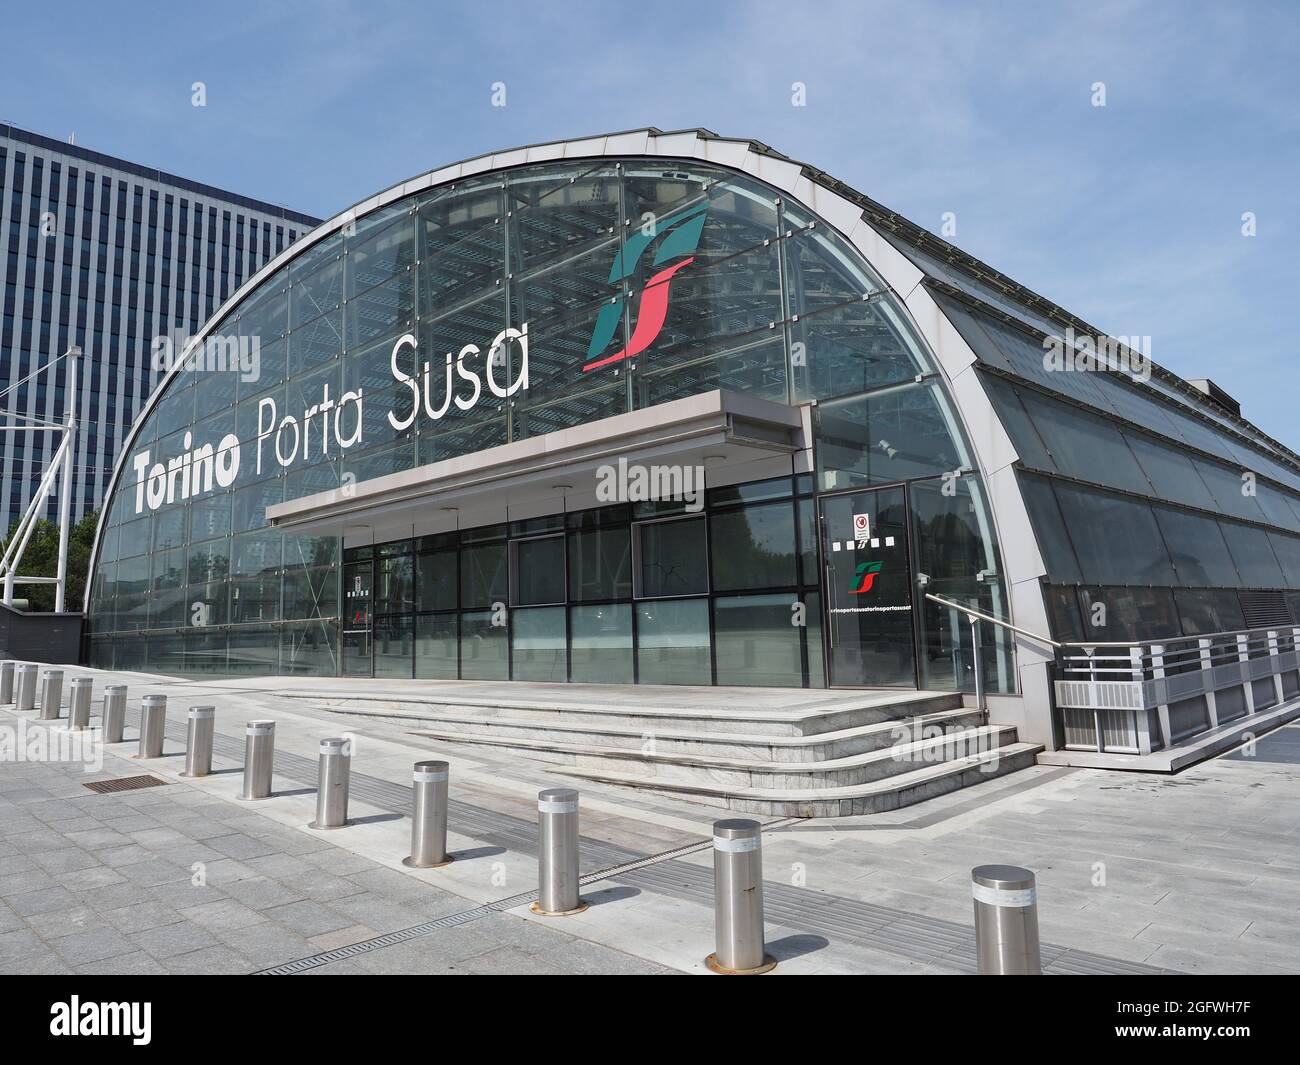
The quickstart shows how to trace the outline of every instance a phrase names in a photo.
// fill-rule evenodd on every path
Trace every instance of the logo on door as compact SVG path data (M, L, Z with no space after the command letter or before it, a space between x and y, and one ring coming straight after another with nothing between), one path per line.
M872 589L875 577L882 569L884 563L877 561L859 563L855 569L855 580L859 584L850 590L850 594L857 595L866 593Z

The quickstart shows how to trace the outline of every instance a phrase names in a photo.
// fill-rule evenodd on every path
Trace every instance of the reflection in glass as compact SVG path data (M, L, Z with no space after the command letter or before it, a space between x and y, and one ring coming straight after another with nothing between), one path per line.
M637 608L638 676L641 684L686 684L707 685L712 682L709 641L709 607L706 599L690 599L640 603Z
M631 683L634 678L632 628L632 609L629 603L572 607L570 614L571 663L571 680L576 682L607 683Z
M494 624L494 611L461 614L460 642L461 678L468 680L503 680L509 677L507 630L506 625Z
M637 596L644 598L683 595L706 592L708 588L705 518L694 518L644 523L635 527L638 537L637 574Z
M715 649L718 685L802 686L802 669L801 628L795 624L796 615L791 607L798 601L789 595L761 595L718 598L714 603Z
M565 611L563 606L514 610L511 615L512 677L516 680L564 682L567 678Z

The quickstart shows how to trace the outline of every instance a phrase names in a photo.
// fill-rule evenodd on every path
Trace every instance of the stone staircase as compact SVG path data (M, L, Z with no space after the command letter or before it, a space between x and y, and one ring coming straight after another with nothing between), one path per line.
M778 697L746 699L740 690L703 689L700 704L692 706L680 689L657 704L645 688L622 689L608 700L553 687L543 696L507 699L432 683L398 690L365 692L279 692L343 714L398 724L430 740L505 749L551 765L566 776L670 794L737 811L779 816L830 817L892 810L1033 765L1041 746L1018 742L1015 727L985 724L979 712L965 707L959 694L891 691L784 692Z

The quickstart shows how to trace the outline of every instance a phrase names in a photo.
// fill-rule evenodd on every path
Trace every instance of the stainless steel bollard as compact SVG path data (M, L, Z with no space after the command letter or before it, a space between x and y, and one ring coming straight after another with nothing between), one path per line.
M411 853L402 863L408 867L421 868L437 868L451 863L453 859L446 851L447 811L449 780L449 764L444 761L421 761L414 764L413 779L413 811Z
M339 737L320 740L316 819L308 826L317 829L332 829L346 827L350 780L351 740Z
M35 701L37 677L37 666L29 664L20 664L16 670L16 692L15 707L17 711L28 712L35 710Z
M1041 965L1035 877L1028 869L1005 865L985 865L972 869L977 965L980 975L1041 975Z
M89 677L76 677L71 682L69 700L69 730L83 730L89 727L93 679Z
M540 792L538 798L539 824L539 899L531 905L532 913L551 916L571 915L585 910L588 904L579 898L579 792L573 789L548 789Z
M143 759L157 758L162 756L166 714L166 695L152 694L142 697L138 751L136 757Z
M63 683L63 670L52 669L44 671L42 678L41 693L41 705L38 717L42 720L56 720L60 717Z
M8 705L14 702L15 661L7 661L0 663L0 705Z
M183 775L189 777L205 776L211 773L213 752L215 717L215 706L191 706L188 713L186 765Z
M104 743L120 743L123 739L123 735L127 689L126 685L111 685L105 687L101 717L101 721Z
M248 801L270 797L273 771L275 722L269 720L249 721L246 727L246 746L242 798Z
M725 819L713 823L714 860L715 936L716 950L705 959L706 965L715 972L730 974L760 974L771 970L777 963L765 950L760 822L748 819Z

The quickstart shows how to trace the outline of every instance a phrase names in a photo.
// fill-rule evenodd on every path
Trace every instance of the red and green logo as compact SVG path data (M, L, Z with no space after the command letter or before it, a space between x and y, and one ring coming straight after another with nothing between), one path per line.
M850 590L850 594L856 595L868 592L872 589L875 577L882 569L883 563L879 561L858 563L855 570L855 579L859 582L857 586Z
M604 354L619 332L622 323L624 298L621 294L602 307L594 326L583 370L585 372L633 357L650 347L662 331L668 310L671 278L693 262L707 214L708 202L701 203L676 211L649 227L649 233L644 227L627 239L623 247L616 255L609 274L609 284L619 284L634 273L643 255L658 240L651 267L665 267L651 276L640 293L633 330L626 346L608 355Z

